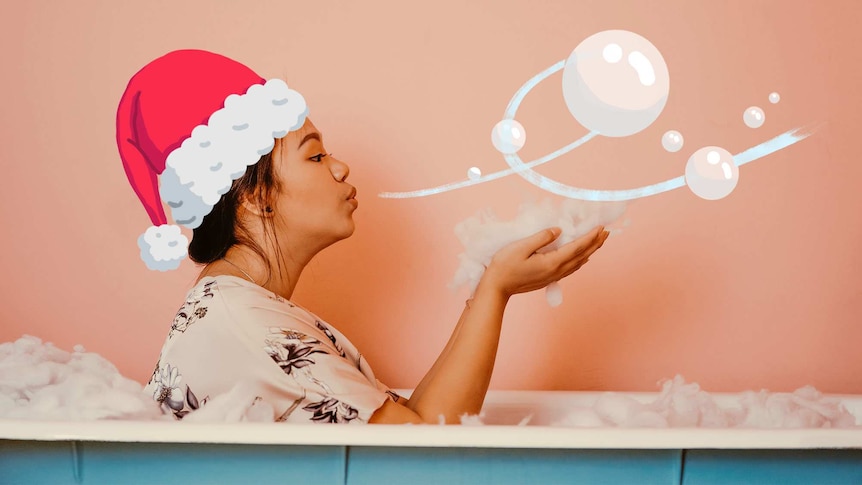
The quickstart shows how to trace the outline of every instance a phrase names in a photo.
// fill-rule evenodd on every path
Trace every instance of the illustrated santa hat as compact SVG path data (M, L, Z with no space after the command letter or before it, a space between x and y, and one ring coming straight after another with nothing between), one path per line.
M247 67L227 57L201 50L177 50L169 53L149 63L132 77L119 103L116 134L119 153L131 185L150 217L152 224L138 239L141 257L149 269L164 271L176 269L188 253L188 241L179 226L195 229L244 171L273 149L274 140L302 127L307 115L307 106L303 97L279 79L265 80ZM162 202L169 206L175 224L168 224Z

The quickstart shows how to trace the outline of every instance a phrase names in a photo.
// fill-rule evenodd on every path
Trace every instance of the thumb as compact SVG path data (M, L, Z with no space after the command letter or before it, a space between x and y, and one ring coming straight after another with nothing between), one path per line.
M522 240L522 247L529 255L556 240L561 233L561 229L558 227L551 227L538 232Z

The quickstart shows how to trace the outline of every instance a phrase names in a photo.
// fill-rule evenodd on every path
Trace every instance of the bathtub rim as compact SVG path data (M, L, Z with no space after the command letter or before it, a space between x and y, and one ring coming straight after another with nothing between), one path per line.
M862 429L793 429L617 428L568 428L540 426L485 425L481 426L399 425L348 425L264 423L193 423L138 421L92 421L88 422L0 420L0 440L121 442L128 443L188 443L321 446L375 446L578 449L832 449L845 448L862 449ZM303 428L297 433L285 433L284 426Z
M109 420L89 421L44 421L0 419L0 440L183 443L322 446L385 446L430 447L589 449L828 449L845 448L862 449L862 425L855 428L803 428L791 429L735 428L573 428L536 425L525 426L509 425L349 425L266 423L205 423L162 421ZM487 393L485 409L526 406L537 404L562 407L587 404L606 392L601 391L517 391L493 390ZM838 399L857 418L857 426L862 418L862 396L826 394L823 396ZM655 392L618 392L647 402L659 394ZM731 401L740 393L710 393L721 406ZM284 426L302 429L296 433L285 433ZM412 390L396 389L399 394L408 397Z
M585 449L789 449L862 448L862 426L847 429L831 428L772 429L750 428L572 428L545 426L487 425L482 426L398 425L348 425L265 423L205 423L162 421L107 420L93 421L43 421L0 419L0 440L137 442L158 443L203 443L323 446L376 446ZM562 409L578 405L587 405L606 392L602 391L518 391L492 390L487 393L484 410L499 412L535 404ZM823 394L825 398L837 398L857 419L857 426L862 420L862 395ZM736 399L741 393L709 393L723 407ZM618 392L646 402L657 396L658 392ZM299 433L285 433L284 426L301 427ZM408 397L412 390L397 389L398 394Z

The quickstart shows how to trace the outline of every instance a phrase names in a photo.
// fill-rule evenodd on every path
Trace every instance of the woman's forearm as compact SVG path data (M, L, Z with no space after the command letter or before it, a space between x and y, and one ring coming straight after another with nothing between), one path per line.
M504 310L511 295L540 289L573 273L602 245L608 234L600 225L589 233L552 251L538 253L561 234L560 228L549 228L510 244L496 253L484 273L471 303L462 315L445 349L405 405L387 401L374 413L369 422L387 423L422 422L435 423L441 414L448 423L455 423L463 413L476 414L481 410L493 369L500 336Z
M436 422L442 414L448 423L458 422L458 416L465 413L476 414L480 411L488 388L493 369L500 336L503 314L509 297L486 283L480 282L474 296L463 313L446 347L410 398L407 406L428 422Z
M466 302L465 310L463 310L455 327L445 347L439 355L430 369L412 392L410 400L406 406L413 410L413 402L419 402L428 384L433 381L434 377L441 365L446 359L449 352L457 339L464 321L469 310L471 299Z

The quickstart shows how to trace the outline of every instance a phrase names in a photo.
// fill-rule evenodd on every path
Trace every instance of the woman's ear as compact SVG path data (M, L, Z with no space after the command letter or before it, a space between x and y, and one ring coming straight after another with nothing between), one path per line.
M265 189L259 185L254 189L253 194L242 197L240 204L243 209L261 218L272 217L274 214L272 195L273 189ZM275 138L273 148L270 154L272 160L269 162L273 165L276 164L274 160L280 158L283 140ZM275 168L270 168L273 172ZM276 187L275 191L279 190Z
M252 198L246 197L242 199L241 205L243 209L261 218L268 217L272 217L274 214L274 210L270 204L261 204L261 199L257 196Z

